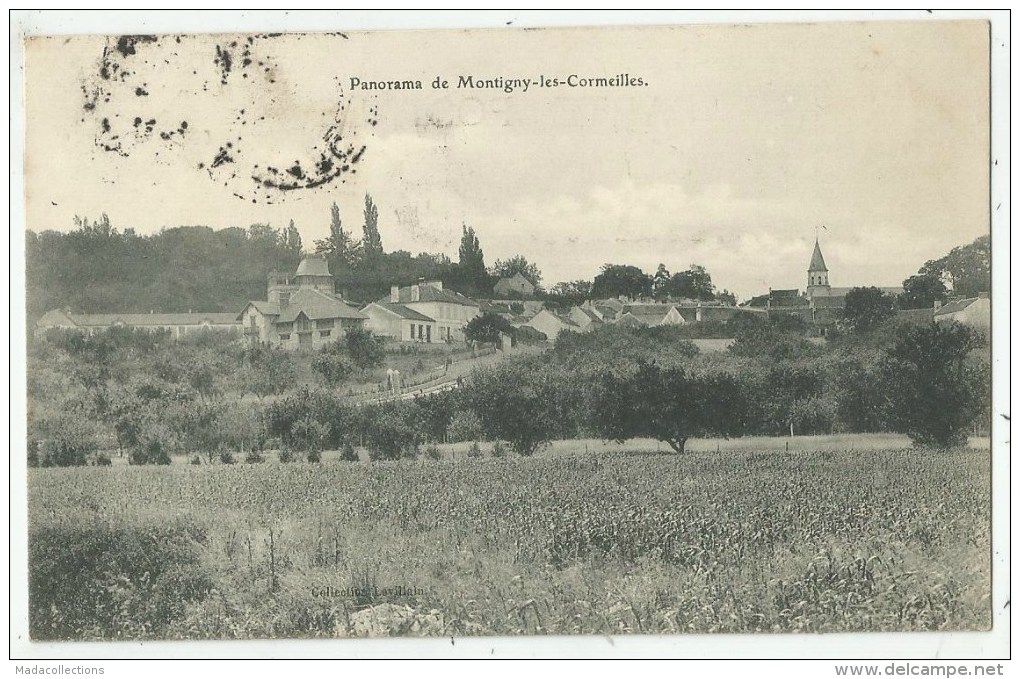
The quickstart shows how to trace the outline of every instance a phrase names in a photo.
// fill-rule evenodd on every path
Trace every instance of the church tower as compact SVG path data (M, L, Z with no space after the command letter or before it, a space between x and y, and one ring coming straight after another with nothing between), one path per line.
M830 288L828 276L828 270L821 252L817 237L809 266L808 275L807 295L809 298L827 296L830 294Z

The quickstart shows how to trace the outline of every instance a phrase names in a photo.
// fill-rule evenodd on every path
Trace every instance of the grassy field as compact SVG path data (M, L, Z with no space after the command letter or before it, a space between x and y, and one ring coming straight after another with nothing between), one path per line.
M940 452L904 449L876 439L847 451L845 439L791 446L775 441L697 442L686 457L658 451L648 442L616 447L588 441L557 444L534 458L428 460L376 463L221 465L30 470L30 632L37 639L236 638L426 634L431 635L621 633L891 631L986 629L990 623L989 453L983 448Z

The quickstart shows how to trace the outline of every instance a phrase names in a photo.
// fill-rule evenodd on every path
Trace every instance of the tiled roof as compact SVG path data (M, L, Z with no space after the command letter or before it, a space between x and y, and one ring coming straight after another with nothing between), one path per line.
M38 327L52 327L70 324L75 324L75 321L70 317L68 313L58 309L54 309L47 312L35 322Z
M623 315L631 314L643 322L649 324L660 323L675 305L639 304L626 306L623 311Z
M934 312L934 316L939 316L958 312L964 310L972 304L978 301L978 297L957 300L944 305Z
M302 276L331 276L327 261L323 258L319 256L310 256L302 259L295 274L295 277Z
M365 315L352 306L348 305L337 297L314 289L305 288L298 290L291 295L288 305L282 309L276 323L283 323L293 322L299 313L303 313L309 320L316 320L333 318L366 319Z
M479 306L477 302L452 290L441 289L428 285L419 285L419 297L418 302L437 302L455 304L466 306ZM411 297L411 286L399 288L398 303L403 304L413 303ZM391 302L391 297L387 296L379 300L379 302Z
M207 322L216 325L228 325L237 323L236 315L232 313L203 313L174 313L166 314L162 313L138 314L71 314L67 315L78 325L84 327L104 327L117 325L134 326L176 326L191 325L198 326Z
M403 305L386 302L377 302L367 306L376 306L392 313L405 319L427 322L435 322L435 320L421 313L407 307Z

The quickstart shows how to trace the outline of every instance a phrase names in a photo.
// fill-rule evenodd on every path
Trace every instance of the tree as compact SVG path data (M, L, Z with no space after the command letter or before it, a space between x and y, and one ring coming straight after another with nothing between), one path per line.
M662 301L668 298L670 293L671 281L671 274L664 264L660 263L653 278L652 285L652 295L658 301Z
M592 286L591 294L593 298L602 299L622 296L631 299L650 295L652 290L652 278L635 266L627 265L616 265L607 263L603 265L601 272L595 279Z
M358 258L360 246L342 226L338 204L333 203L331 207L331 216L330 233L329 238L315 241L316 254L324 255L329 261L331 270L337 272L354 265Z
M948 291L941 278L932 273L913 275L903 282L904 291L899 297L899 306L903 309L931 309L936 301L944 303L948 295Z
M490 271L490 275L495 278L509 278L519 273L537 288L541 286L542 277L541 273L536 264L529 262L523 255L517 255L505 260L497 260Z
M513 335L513 329L509 321L502 316L492 312L486 312L481 315L475 317L470 320L465 328L465 336L467 340L477 342L494 344L498 342L501 334Z
M561 298L565 301L571 304L579 304L591 297L592 287L592 282L585 280L574 280L576 281L561 282L554 285L550 290L548 296Z
M378 227L378 210L370 195L366 194L365 199L362 250L365 257L370 260L374 260L383 254L383 247L380 233Z
M983 409L983 404L989 397L989 364L985 361L971 359L971 352L981 346L981 339L975 331L962 324L953 322L904 327L884 366L884 386L890 408L891 421L896 429L910 436L915 445L945 448L965 444L968 430Z
M311 362L312 370L317 373L326 385L334 387L340 384L352 374L356 368L353 362L344 352L342 345L338 341L328 345L318 352Z
M458 273L467 291L474 294L488 292L491 287L489 278L484 261L484 255L473 227L464 225L461 243L459 249L459 256Z
M260 399L271 395L282 394L294 384L296 377L296 369L291 356L284 350L265 345L254 345L247 348L242 357L242 367L239 373L239 387L242 393L249 392L254 394Z
M344 335L344 350L355 366L363 369L381 366L384 358L383 339L374 335L370 330L360 327L352 327Z
M711 301L715 299L714 287L710 275L703 266L692 265L688 270L674 274L670 282L669 290L672 296L681 299L689 299L705 301Z
M991 287L991 277L990 272L991 264L990 237L986 235L978 238L968 245L955 247L944 257L926 262L919 272L923 275L930 275L949 282L955 295L967 297L977 296L981 292L989 292Z
M894 298L875 287L854 287L846 294L844 306L841 316L842 324L851 331L857 333L864 333L869 332L894 315L895 311L895 303Z
M687 440L692 436L713 435L728 435L740 432L747 407L742 396L743 390L736 377L724 370L702 370L698 372L683 366L661 368L655 364L641 361L634 376L622 376L609 371L602 372L593 397L593 429L606 438L622 441L633 437L649 437L664 442L680 455L684 452Z
M561 387L567 380L567 376L535 360L525 359L504 362L494 367L474 373L465 390L465 398L479 418L486 433L490 438L506 440L514 451L521 455L530 456L543 444L548 442L562 429L563 411L569 404Z

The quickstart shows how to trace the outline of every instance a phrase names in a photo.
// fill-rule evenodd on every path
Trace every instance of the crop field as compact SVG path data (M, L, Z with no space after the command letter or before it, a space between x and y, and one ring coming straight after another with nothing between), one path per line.
M32 469L29 473L30 557L30 629L33 639L88 639L337 637L390 634L455 635L892 631L986 629L990 626L990 512L988 451L969 448L944 452L903 449L789 451L703 446L683 456L653 450L582 451L502 458L195 466Z

